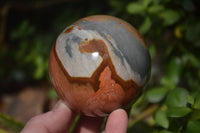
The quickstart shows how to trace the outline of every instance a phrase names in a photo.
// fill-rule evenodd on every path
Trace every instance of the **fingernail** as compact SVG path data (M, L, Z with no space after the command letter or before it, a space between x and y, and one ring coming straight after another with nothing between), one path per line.
M67 107L60 99L53 108L52 110L54 111L59 110L64 108L68 108Z

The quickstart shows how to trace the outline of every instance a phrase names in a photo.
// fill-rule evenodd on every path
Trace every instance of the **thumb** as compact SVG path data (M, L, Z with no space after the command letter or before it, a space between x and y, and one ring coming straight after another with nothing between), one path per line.
M76 114L71 111L62 101L59 101L55 106L52 111L50 111L46 113L38 115L34 117L30 120L28 122L24 128L21 132L22 133L31 133L40 132L44 133L55 132L53 133L67 132L69 129L72 123L73 122L76 115Z

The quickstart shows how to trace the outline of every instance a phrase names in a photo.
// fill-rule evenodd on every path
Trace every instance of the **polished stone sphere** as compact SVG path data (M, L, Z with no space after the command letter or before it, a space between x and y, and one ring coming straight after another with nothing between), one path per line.
M51 50L49 62L49 72L52 83L59 97L73 110L89 116L105 116L117 108L127 108L131 106L141 94L148 81L150 75L151 61L147 46L135 28L123 20L115 17L103 15L97 15L95 16L90 16L79 20L66 28L58 37Z

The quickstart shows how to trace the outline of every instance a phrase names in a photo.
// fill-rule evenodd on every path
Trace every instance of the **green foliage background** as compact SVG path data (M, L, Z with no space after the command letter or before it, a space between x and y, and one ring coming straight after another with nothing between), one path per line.
M37 83L44 82L48 82L48 59L51 47L59 33L67 26L79 19L86 16L98 14L103 14L112 15L124 19L134 26L141 34L144 38L149 48L152 59L152 73L151 78L146 90L136 104L134 104L130 113L130 119L128 132L141 133L199 133L200 131L200 49L200 12L198 8L200 4L199 0L96 0L90 0L86 1L82 0L74 0L26 1L22 0L14 1L4 0L0 2L1 20L0 59L1 63L0 68L0 82L2 92L9 92L14 90L9 89L10 83L19 85L32 82Z

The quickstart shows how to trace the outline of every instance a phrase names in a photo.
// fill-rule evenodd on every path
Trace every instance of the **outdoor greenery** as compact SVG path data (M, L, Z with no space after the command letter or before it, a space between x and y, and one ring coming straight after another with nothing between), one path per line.
M47 1L43 0L29 1L20 0L16 1L3 0L0 4L0 58L1 62L0 69L0 85L3 91L7 92L11 91L8 87L10 83L18 85L25 83L29 83L33 82L39 84L42 82L49 82L48 69L48 59L51 47L59 33L67 26L80 18L91 15L100 14L112 15L124 19L134 26L140 32L147 44L149 48L152 60L151 78L147 87L140 99L133 106L130 113L130 119L128 132L141 133L199 133L200 131L200 49L200 11L198 8L200 5L200 1L196 0L96 0L56 0L51 0ZM8 122L4 115L0 116L0 122L4 121ZM13 128L14 131L18 131L22 124L17 124L18 128ZM54 91L50 90L50 97L55 96Z

